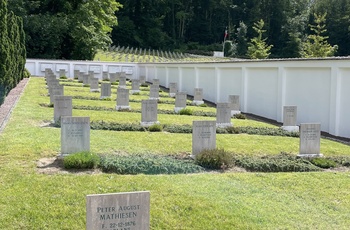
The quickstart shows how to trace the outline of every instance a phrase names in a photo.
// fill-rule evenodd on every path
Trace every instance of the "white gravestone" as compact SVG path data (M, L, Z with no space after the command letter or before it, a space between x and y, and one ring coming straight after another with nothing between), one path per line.
M158 104L156 100L142 100L141 117L141 125L144 126L150 126L154 124L159 124L159 121L157 121L157 106Z
M105 80L103 81L109 80L109 73L107 71L103 71L102 76L102 80Z
M97 78L93 78L91 79L90 80L90 92L100 92L99 85L99 79Z
M235 114L239 114L241 113L240 108L240 102L239 95L229 95L229 102L231 106L231 116L234 116Z
M149 99L154 100L159 100L159 86L155 85L150 85L150 90Z
M83 77L83 85L89 85L90 83L90 79L92 79L89 74L84 74Z
M73 78L75 79L79 79L80 71L78 70L74 70L74 77Z
M171 97L175 97L177 92L178 92L178 88L177 83L173 82L174 83L170 83L169 86L169 96Z
M152 84L158 86L159 88L160 83L159 79L153 79L153 80Z
M126 88L127 87L126 84L126 77L122 76L120 76L119 79L119 86L118 87L122 88Z
M117 91L117 101L116 110L130 110L129 101L129 89L122 88L118 88Z
M181 110L185 108L186 108L187 96L188 95L184 92L178 92L177 94L176 92L175 101L175 106L174 111L177 113Z
M54 96L54 121L55 123L60 121L61 117L66 116L72 116L72 96Z
M54 104L54 96L63 96L64 94L64 86L62 85L58 85L60 86L50 87L49 90L50 100L50 104Z
M89 79L95 78L94 77L95 74L94 71L90 71L92 70L88 71L88 73Z
M203 89L201 88L195 88L194 91L194 99L192 103L194 105L199 105L204 104L203 97Z
M216 110L217 108L216 117L216 122L217 127L223 128L232 126L231 119L231 107L230 103L217 103L217 105Z
M132 82L132 88L130 92L132 94L139 93L140 91L140 80L136 79L133 79Z
M47 88L49 89L53 87L57 87L60 86L59 82L60 81L55 78L55 77L53 78L49 77L46 82L47 84ZM50 91L47 92L50 93Z
M67 116L61 118L61 155L64 156L68 154L84 151L90 151L90 117L75 117Z
M78 77L78 81L80 82L84 81L83 80L84 73L79 71Z
M297 156L304 157L319 157L323 155L321 154L320 153L320 146L321 128L321 124L317 123L301 123L300 126L300 144L299 155Z
M206 149L211 150L216 148L216 121L193 121L192 136L192 157L196 158L195 157L197 154Z
M101 82L101 94L100 99L109 98L111 98L111 83L107 82L103 82L102 84Z
M129 192L125 193L103 194L87 195L86 200L86 230L103 230L107 229L112 230L150 230L150 193L146 190L141 192Z
M296 123L297 121L297 106L284 106L283 109L283 125L281 128L284 130L291 132L299 132L299 128Z
M65 69L60 69L59 72L59 78L64 77L62 76L66 76L66 72Z

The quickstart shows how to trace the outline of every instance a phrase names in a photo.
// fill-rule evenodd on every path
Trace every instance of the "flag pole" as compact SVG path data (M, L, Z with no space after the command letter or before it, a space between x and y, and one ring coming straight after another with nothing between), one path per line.
M223 46L222 53L223 51L223 56L225 56L224 53L224 47L227 35L228 35L227 27L226 25L224 36Z

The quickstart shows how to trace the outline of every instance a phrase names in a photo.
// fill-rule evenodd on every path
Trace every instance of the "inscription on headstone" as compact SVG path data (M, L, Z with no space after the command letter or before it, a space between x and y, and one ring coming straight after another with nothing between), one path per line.
M117 90L117 101L116 110L123 110L127 109L128 110L130 109L129 102L129 89L121 88L119 87Z
M317 156L321 156L320 151L320 146L321 128L321 124L317 123L313 124L314 123L303 123L301 124L300 125L300 145L299 156L304 156L308 157Z
M231 107L230 103L217 103L217 114L216 119L217 127L219 127L223 128L232 126L231 119Z
M54 121L55 123L61 120L59 119L64 116L72 116L72 96L54 96Z
M86 230L103 230L107 229L112 230L150 230L150 194L147 190L141 192L133 192L123 193L105 194L87 195L86 200Z
M77 152L86 151L90 151L90 117L75 117L67 116L61 118L61 155L65 155Z
M144 126L149 126L159 122L157 120L157 106L158 104L156 100L142 100L141 117L141 125Z
M192 154L194 157L199 153L204 150L207 149L211 150L216 148L216 121L193 121L192 138Z

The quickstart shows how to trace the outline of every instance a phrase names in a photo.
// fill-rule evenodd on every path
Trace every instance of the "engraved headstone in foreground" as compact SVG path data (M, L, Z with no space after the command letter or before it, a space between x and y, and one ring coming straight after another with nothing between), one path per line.
M111 194L103 194L87 195L86 200L86 230L102 230L107 229L114 230L112 229L125 230L123 229L132 230L150 230L150 193L147 191L142 191L140 192L117 193Z
M194 100L192 102L193 105L199 105L204 104L203 97L203 89L201 88L195 88L194 91Z
M298 132L299 130L299 128L296 123L297 121L297 106L284 106L283 109L283 125L281 128L287 131L294 132Z
M142 100L141 117L141 125L144 126L150 126L154 124L158 124L160 122L158 121L157 120L157 108L158 104L156 100Z
M72 96L54 96L54 121L55 123L60 121L61 117L66 116L72 116Z
M193 121L192 140L192 155L194 158L197 154L206 149L210 150L216 148L216 121Z
M178 92L177 94L176 92L175 101L175 106L174 111L177 113L181 110L185 108L186 108L187 98L187 94L184 92Z
M320 146L321 128L321 124L317 123L301 123L300 126L300 144L299 155L297 156L304 157L318 157L323 155L321 154L320 153Z
M217 105L216 110L217 108L216 117L216 122L217 127L223 128L232 126L231 119L231 107L230 103L217 103Z
M231 116L234 116L235 114L239 114L241 113L240 108L240 102L239 95L229 95L229 101L231 108Z
M66 116L61 118L61 153L63 156L69 154L84 151L90 151L90 117L76 117Z

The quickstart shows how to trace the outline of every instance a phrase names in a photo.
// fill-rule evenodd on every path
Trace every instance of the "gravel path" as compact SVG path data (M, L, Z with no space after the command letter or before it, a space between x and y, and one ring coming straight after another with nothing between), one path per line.
M0 134L5 127L7 122L10 117L12 111L20 97L28 82L29 82L29 78L24 78L16 87L12 89L5 99L4 103L0 106Z

